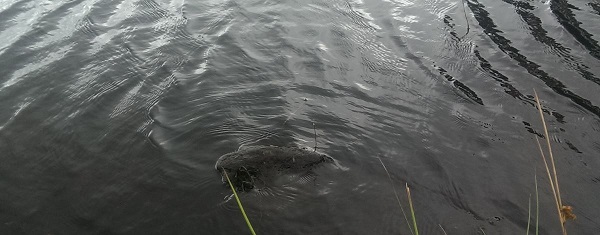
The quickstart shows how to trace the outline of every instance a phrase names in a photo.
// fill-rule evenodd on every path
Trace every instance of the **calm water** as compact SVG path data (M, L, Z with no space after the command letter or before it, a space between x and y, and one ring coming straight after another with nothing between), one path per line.
M410 184L421 234L443 234L440 225L449 234L525 234L530 196L535 206L535 175L537 171L540 196L540 234L559 234L560 227L534 136L544 137L532 94L534 89L540 94L555 153L564 202L573 206L579 219L567 224L570 234L600 234L600 3L596 0L453 0L192 0L76 0L72 1L0 0L0 234L244 234L249 233L230 192L214 169L215 159L244 145L266 144L314 147L317 133L317 149L335 158L343 167L322 166L304 176L282 176L266 187L240 195L258 234L410 234L379 158L384 162L405 206L407 202L402 190L405 183Z

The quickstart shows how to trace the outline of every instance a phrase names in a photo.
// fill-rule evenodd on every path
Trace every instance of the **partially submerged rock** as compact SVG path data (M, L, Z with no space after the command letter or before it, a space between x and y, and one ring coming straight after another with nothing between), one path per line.
M282 173L296 173L304 171L309 171L318 164L326 162L333 163L333 158L321 153L306 148L271 146L252 146L245 147L235 152L229 153L222 156L217 160L215 167L222 175L225 170L235 188L241 191L247 191L253 188L255 184L254 180L259 177L270 177Z

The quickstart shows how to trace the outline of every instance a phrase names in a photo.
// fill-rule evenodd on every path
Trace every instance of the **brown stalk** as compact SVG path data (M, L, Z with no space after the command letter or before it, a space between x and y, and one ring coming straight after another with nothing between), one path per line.
M384 169L387 175L393 190L395 196L397 200L399 206L401 210L407 224L410 230L411 234L415 235L414 234L413 230L408 220L407 216L403 207L401 203L397 192L394 185L393 181L389 172L380 157L378 157L378 158Z
M552 179L551 175L546 158L538 138L536 135L536 139L538 146L538 147L543 159L547 174L551 187L555 201L558 215L559 215L560 225L561 223L561 229L563 230L563 234L567 234L565 232L564 225L564 221L562 217L560 209L561 207L559 203L555 187L555 185Z
M560 205L562 209L562 201L561 199L559 185L557 177L556 169L551 146L550 141L550 137L548 133L547 126L545 120L539 100L539 98L535 90L534 91L535 97L538 108L538 109L543 126L545 137L546 135L546 140L550 158L551 160L554 177L554 182L556 186L556 190L558 198L559 205Z
M573 214L571 206L564 206L562 203L558 180L555 163L550 142L550 138L540 102L536 91L534 90L535 99L540 117L542 121L545 136L548 149L548 153L550 157L550 161L552 165L552 177L544 153L537 137L536 138L540 152L542 155L548 176L551 184L557 207L559 218L561 225L563 235L567 235L567 231L564 224L567 219L574 219L577 217Z

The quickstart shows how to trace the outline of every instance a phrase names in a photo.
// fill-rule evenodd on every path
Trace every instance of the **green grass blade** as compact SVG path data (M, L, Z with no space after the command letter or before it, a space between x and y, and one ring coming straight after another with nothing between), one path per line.
M409 203L412 218L415 234L415 235L419 235L416 219L415 214L411 197L410 190L407 184L406 185L406 190Z
M241 212L243 216L252 235L256 235L256 234L247 216L240 200L233 185L230 180L226 171L223 168L223 173L224 173L231 189L233 193Z

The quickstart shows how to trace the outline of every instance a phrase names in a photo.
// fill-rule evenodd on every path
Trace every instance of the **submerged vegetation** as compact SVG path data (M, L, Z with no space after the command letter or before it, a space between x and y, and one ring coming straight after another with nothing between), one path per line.
M556 168L556 164L554 158L550 141L550 138L540 102L536 91L534 89L535 101L540 117L546 141L547 149L547 154L544 150L537 136L535 137L538 149L542 158L550 186L554 199L560 226L563 235L568 235L565 225L567 220L573 220L577 217L573 212L572 206L565 205L562 200ZM410 231L412 235L419 235L416 217L409 186L407 182L405 187L410 213L410 222L402 204L398 193L395 187L391 176L387 168L381 158L378 158L382 166L390 181L396 199ZM226 171L222 169L224 174L236 200L239 208L246 222L251 234L256 235L256 234L245 212L241 202L231 181ZM535 194L535 234L539 235L539 200L537 170L534 174ZM527 221L526 234L529 235L532 222L532 213L531 193L528 202L528 216ZM440 223L439 226L443 234L447 234ZM484 228L479 228L482 233L485 234ZM546 153L549 157L549 161L546 157Z

